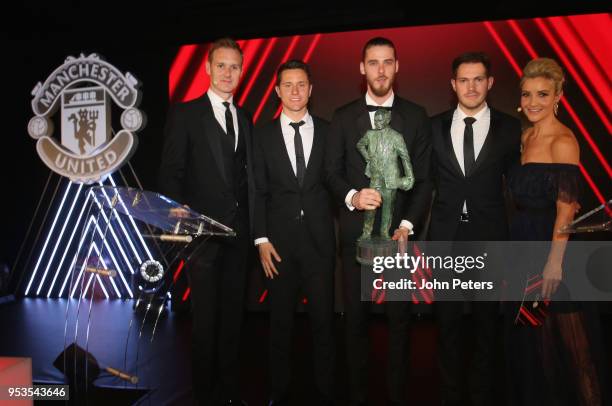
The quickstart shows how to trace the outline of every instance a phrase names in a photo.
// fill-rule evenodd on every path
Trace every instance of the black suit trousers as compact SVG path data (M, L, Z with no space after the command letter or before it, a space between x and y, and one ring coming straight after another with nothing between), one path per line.
M193 254L187 266L191 291L193 360L193 386L198 405L212 405L216 398L223 400L231 400L240 399L239 386L240 365L239 360L240 338L247 274L247 258L252 244L248 234L248 221L243 219L236 222L234 229L237 234L235 238L227 237L212 237L202 243Z
M285 245L293 248L278 253L281 257L282 261L275 264L279 274L268 281L270 322L269 354L270 358L270 378L273 399L280 400L287 397L290 383L292 330L296 306L299 300L306 296L313 338L315 383L321 399L330 400L333 395L333 382L335 359L333 324L333 273L335 257L320 255L305 223L301 222L294 236L295 240L291 244Z
M470 301L472 324L466 324L464 317L465 302L461 297L470 297L471 292L459 292L457 297L448 296L436 302L435 309L439 327L438 359L441 381L441 399L451 402L461 403L465 395L464 388L468 388L471 405L485 405L495 403L493 397L495 370L495 353L497 326L497 321L499 314L499 303L495 301ZM454 241L473 241L478 239L473 231L469 222L460 222ZM467 372L464 363L468 337L472 348L472 353ZM453 255L479 254L465 252L465 247L459 252L453 247ZM455 277L462 279L463 274L448 275L448 279ZM463 380L467 375L468 381Z
M355 244L345 244L342 250L345 314L346 353L349 375L349 397L353 403L366 402L369 379L368 374L369 335L368 322L370 315L371 301L361 301L361 267L356 261L356 249ZM387 364L386 373L387 398L392 401L402 402L406 396L406 389L408 385L407 376L409 362L409 342L410 308L411 303L407 301L385 302L385 312L388 324L388 351L386 355Z

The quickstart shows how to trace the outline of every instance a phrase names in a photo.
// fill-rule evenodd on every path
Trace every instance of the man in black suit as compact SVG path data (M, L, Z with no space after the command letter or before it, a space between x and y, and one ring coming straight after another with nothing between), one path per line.
M507 239L508 228L504 194L504 180L509 168L519 160L521 127L519 120L489 107L486 101L486 97L493 84L489 58L482 52L470 52L461 55L453 61L451 85L458 98L458 107L435 116L432 120L432 163L435 192L429 232L429 239L440 241L494 241ZM461 379L465 374L462 361L463 351L461 342L464 301L455 297L448 297L439 299L436 308L440 330L439 343L439 364L441 375L443 404L464 404L462 390L465 386ZM469 376L469 388L472 405L487 405L495 403L493 395L496 324L499 308L497 301L472 301L473 331L475 335L474 350Z
M195 395L200 404L211 404L216 397L224 404L241 405L239 390L239 343L247 269L247 259L250 246L250 200L254 195L251 162L251 119L244 110L233 104L233 93L238 85L242 70L242 52L235 41L225 38L212 43L205 69L210 78L210 86L206 94L195 100L175 106L167 121L160 173L160 191L171 198L234 229L237 237L229 239L209 239L199 246L187 266L190 282L193 319L193 379Z
M333 273L335 258L335 238L330 196L324 185L324 153L329 123L309 114L307 106L312 89L309 67L301 61L293 60L281 65L277 72L276 92L282 102L282 112L279 118L256 130L254 134L254 170L256 189L254 220L255 242L268 283L270 311L270 370L272 393L270 405L288 405L288 392L290 380L291 336L294 314L300 290L306 295L314 342L314 372L319 397L313 404L322 405L331 404L333 393L334 350L333 327Z
M424 108L395 95L392 86L399 67L394 46L390 40L381 37L368 40L363 49L360 69L367 82L367 93L362 97L336 110L331 124L326 157L329 184L336 201L340 206L340 237L343 263L347 353L351 404L365 404L368 385L367 363L369 350L368 339L368 317L371 304L361 300L361 269L356 260L356 241L362 232L365 210L374 210L381 205L381 195L374 189L369 188L369 180L365 174L366 163L355 146L367 130L374 128L373 122L375 111L379 108L392 109L391 127L403 135L413 167L415 183L411 191L397 191L392 224L395 240L421 231L431 202L431 186L429 182L430 156L430 123ZM410 314L410 302L389 302L384 305L389 324L389 342L387 373L387 395L391 404L401 404L405 398L409 350L408 341ZM381 218L376 218L374 229L378 228Z

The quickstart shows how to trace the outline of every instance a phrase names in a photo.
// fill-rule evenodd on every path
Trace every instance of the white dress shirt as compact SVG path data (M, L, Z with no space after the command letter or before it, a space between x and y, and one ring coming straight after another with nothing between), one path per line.
M297 175L296 163L295 146L294 142L295 132L294 128L289 124L295 121L286 116L283 111L280 116L280 120L281 128L285 145L295 175ZM306 122L298 128L301 136L306 167L307 168L312 148L314 136L314 124L312 118L307 111L302 118L296 122L302 121Z
M238 149L237 148L238 142L238 135L239 131L237 111L233 103L233 95L227 100L223 100L220 96L215 93L209 88L207 94L211 103L215 117L217 121L225 132L227 135L226 121L225 117L226 107L222 103L226 101L230 103L230 107L229 107L233 117L234 130L236 135L235 140L234 150Z
M376 103L370 96L366 91L365 98L366 105L373 105L383 107L392 107L394 100L394 92L392 91L390 96L381 104ZM354 194L358 192L356 189L351 189L347 194L345 198L345 203L348 209L352 211L356 208L351 204ZM413 229L413 225L410 221L403 219L400 224L400 227L404 227L408 229L410 234L414 234ZM369 112L371 127L373 130L375 127L374 121L375 111Z
M466 126L464 120L468 115L458 106L453 115L451 127L451 136L453 148L456 157L462 171L465 175L463 146L464 140L464 132ZM474 157L477 158L485 142L490 125L490 110L486 103L484 107L472 117L477 120L472 124L473 132ZM467 206L464 200L463 208L463 212L467 214Z
M282 112L280 116L280 121L283 138L289 159L291 163L294 175L297 175L296 159L294 138L295 136L295 130L289 123L303 121L306 122L298 128L301 136L306 167L308 166L309 159L312 149L314 137L314 124L312 118L307 111L305 114L300 120L294 121ZM268 237L263 237L255 239L255 246L265 242L269 242Z

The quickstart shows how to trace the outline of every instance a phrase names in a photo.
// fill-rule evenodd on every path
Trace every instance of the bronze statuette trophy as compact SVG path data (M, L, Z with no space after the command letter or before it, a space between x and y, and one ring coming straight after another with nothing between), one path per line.
M376 111L374 118L375 129L368 130L357 144L357 148L366 161L365 175L370 179L370 188L376 189L382 196L380 231L379 236L372 236L373 228L377 210L366 210L362 234L357 243L357 262L366 265L371 265L374 257L379 256L396 256L398 243L392 240L389 234L392 220L397 188L406 191L412 188L414 181L414 177L408 151L402 134L390 127L391 111L382 108ZM401 161L401 168L397 158Z

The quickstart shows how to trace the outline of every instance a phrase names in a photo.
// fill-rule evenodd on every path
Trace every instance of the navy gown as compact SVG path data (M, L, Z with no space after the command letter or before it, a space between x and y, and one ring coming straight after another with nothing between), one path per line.
M505 303L506 317L505 340L507 375L506 397L509 405L604 405L608 399L604 394L606 383L602 340L596 303L560 301L553 300L564 292L562 285L548 307L548 315L539 327L517 325L514 321L519 304L512 302ZM509 185L516 210L510 224L510 239L514 241L551 241L556 215L556 201L560 200L567 203L578 202L581 177L579 166L571 164L549 163L527 163L515 166L509 177ZM548 252L530 252L533 267L541 272ZM523 268L520 272L527 273Z

